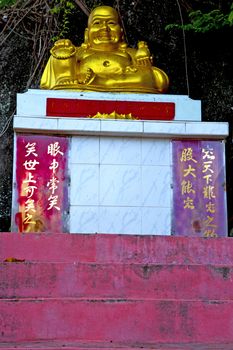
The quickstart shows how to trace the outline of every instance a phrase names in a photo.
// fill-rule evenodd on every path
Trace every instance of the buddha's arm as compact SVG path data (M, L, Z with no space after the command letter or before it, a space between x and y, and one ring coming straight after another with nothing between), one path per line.
M44 89L52 89L58 84L60 80L67 79L74 79L75 75L76 56L75 58L76 49L74 45L72 44L70 40L64 39L65 40L60 40L56 42L54 46L51 50L51 55L43 73L41 80L40 87Z
M147 44L144 42L139 42L138 44L138 48L137 50L133 49L130 49L130 53L133 60L134 64L137 69L139 77L142 74L145 78L145 83L149 81L148 77L148 73L152 75L153 77L153 83L154 87L159 93L163 93L167 91L169 84L169 79L166 73L162 70L152 65L153 61L152 62L152 57L148 48ZM146 74L144 73L147 72Z

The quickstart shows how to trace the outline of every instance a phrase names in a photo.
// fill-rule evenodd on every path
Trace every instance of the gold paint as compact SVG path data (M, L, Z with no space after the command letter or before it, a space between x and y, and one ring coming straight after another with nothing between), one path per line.
M51 51L51 55L42 76L40 87L44 89L64 90L65 89L77 91L83 90L98 91L135 92L162 93L166 92L169 84L168 78L165 72L156 67L152 66L152 58L146 42L140 41L137 49L129 48L124 40L123 31L120 25L117 11L111 7L107 6L99 6L93 10L88 19L88 28L85 29L84 42L80 47L75 47L69 39L62 39L57 41Z
M103 114L98 112L95 116L88 116L89 118L100 119L125 119L136 120L139 118L133 117L131 113L127 114L119 114L114 111L112 113L108 114L103 113Z

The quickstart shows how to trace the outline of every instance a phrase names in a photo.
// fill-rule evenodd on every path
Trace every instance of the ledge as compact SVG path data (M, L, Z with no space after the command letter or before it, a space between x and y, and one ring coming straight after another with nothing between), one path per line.
M105 120L81 118L65 118L31 117L33 116L28 117L16 115L14 119L14 128L15 132L60 134L73 135L86 135L91 134L98 135L129 136L133 137L138 136L144 137L187 138L225 139L229 133L228 123L224 122L188 122L174 121L170 122L156 121L120 120Z

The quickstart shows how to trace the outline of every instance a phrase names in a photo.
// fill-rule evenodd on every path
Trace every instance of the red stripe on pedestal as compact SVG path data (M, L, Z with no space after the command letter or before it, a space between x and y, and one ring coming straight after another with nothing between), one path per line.
M118 101L96 100L68 99L54 98L47 98L46 109L46 115L50 117L84 117L93 116L97 114L98 112L103 114L104 113L109 114L115 111L119 114L127 114L131 113L133 117L146 120L173 120L175 115L175 103L167 102L153 102L131 101Z

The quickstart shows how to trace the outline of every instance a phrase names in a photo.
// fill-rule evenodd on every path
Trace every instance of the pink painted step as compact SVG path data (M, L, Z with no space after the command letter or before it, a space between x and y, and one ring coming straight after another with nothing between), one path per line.
M188 237L153 236L118 235L100 234L96 235L64 234L29 234L7 233L0 233L0 261L4 261L5 258L14 257L28 261L67 262L120 263L167 264L233 264L233 238L218 238L212 239Z
M159 265L151 264L147 265L141 264L125 264L55 263L0 263L1 278L0 287L0 298L27 298L50 297L57 298L61 297L92 298L123 298L156 299L217 300L233 300L233 266L213 265Z
M93 344L92 347L86 344L80 345L76 343L58 342L55 341L50 343L45 342L27 343L21 344L21 343L9 345L1 344L0 342L0 349L7 350L17 349L18 350L24 350L26 349L35 350L93 350L140 350L143 348L145 350L233 350L233 343L229 344L224 343L220 344L185 344L152 344L149 346L148 344L144 344L140 347L136 346L131 347L127 346L120 346L120 347L116 345L111 343L111 345L105 344Z
M205 301L151 300L119 299L98 299L80 300L69 298L71 299L12 299L0 301L1 316L0 323L0 342L13 342L39 340L65 340L70 341L120 343L126 344L189 343L233 343L233 301Z
M184 344L150 344L143 344L139 347L140 346L129 346L125 345L103 343L97 343L87 344L89 343L80 344L76 342L71 343L66 341L62 342L55 341L51 342L41 342L29 343L12 343L7 345L3 343L0 343L0 349L7 350L14 350L12 349L23 350L27 349L34 350L89 350L141 350L142 348L145 350L233 350L233 343L211 344L190 344L192 343Z
M229 238L210 239L181 237L137 236L110 235L28 234L4 233L0 235L0 281L1 285L0 318L0 349L41 349L117 349L121 348L129 350L142 347L146 349L233 350L233 303L232 294L233 240ZM26 260L24 263L2 263L8 256ZM27 345L30 341L33 346Z

